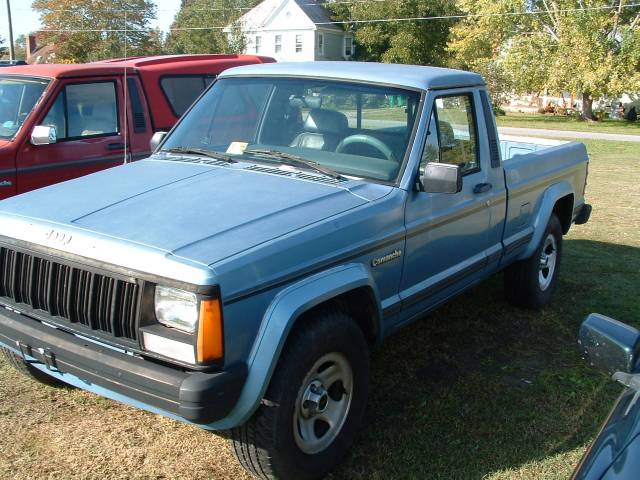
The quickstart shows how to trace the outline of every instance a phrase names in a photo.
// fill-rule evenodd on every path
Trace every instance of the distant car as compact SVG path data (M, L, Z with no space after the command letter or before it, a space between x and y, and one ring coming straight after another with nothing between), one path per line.
M155 131L171 129L180 117L219 74L227 68L250 64L274 62L272 58L246 55L179 55L119 59L83 64L49 64L9 66L0 72L0 199L78 177L120 164L150 156L150 139Z
M580 328L579 341L586 360L596 367L612 375L612 378L627 387L617 401L596 438L585 454L573 475L573 480L637 480L640 476L640 331L613 319L597 314L590 314Z
M0 67L8 67L13 66L26 65L27 63L23 60L0 60Z

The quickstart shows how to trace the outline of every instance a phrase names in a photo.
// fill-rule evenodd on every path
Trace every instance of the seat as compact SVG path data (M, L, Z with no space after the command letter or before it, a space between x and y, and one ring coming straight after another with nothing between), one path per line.
M337 146L348 130L348 120L345 114L341 112L333 110L316 108L310 111L303 127L303 132L298 135L289 146L314 149L329 151L335 151Z

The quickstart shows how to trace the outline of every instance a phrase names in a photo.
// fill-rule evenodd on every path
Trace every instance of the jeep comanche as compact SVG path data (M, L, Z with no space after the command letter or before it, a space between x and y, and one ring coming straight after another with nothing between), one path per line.
M224 430L240 463L258 478L321 478L343 457L357 432L367 397L370 347L489 276L504 269L506 298L516 305L537 309L548 304L557 285L564 236L573 224L586 223L592 208L584 201L588 158L584 144L523 138L499 139L484 79L475 73L428 67L348 62L249 65L224 71L163 140L150 158L0 201L0 341L7 359L20 370L45 383L69 384L130 405L213 430Z

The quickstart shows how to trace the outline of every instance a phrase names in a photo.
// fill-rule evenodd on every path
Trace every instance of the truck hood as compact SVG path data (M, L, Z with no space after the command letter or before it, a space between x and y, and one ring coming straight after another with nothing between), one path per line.
M248 164L236 164L222 167L183 162L148 159L17 196L0 202L0 216L13 219L10 223L0 218L0 235L16 237L16 220L44 227L50 226L57 232L74 232L74 237L90 237L108 239L111 244L123 243L134 244L202 265L210 265L237 253L381 197L390 191L389 187L354 181L334 185L248 170ZM64 248L72 253L74 241L70 241ZM36 243L44 243L41 238L25 238Z

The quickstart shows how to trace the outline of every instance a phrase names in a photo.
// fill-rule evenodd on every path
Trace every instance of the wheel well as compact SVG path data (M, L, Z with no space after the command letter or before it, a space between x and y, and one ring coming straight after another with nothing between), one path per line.
M561 223L562 227L563 234L567 234L570 228L573 214L574 196L573 194L570 194L562 198L561 198L555 203L553 211L558 217Z
M373 345L378 340L379 334L378 311L374 294L370 287L360 287L341 294L317 305L302 314L295 323L294 328L299 328L303 326L305 322L323 310L330 309L338 310L345 313L353 318L362 331L369 345Z

